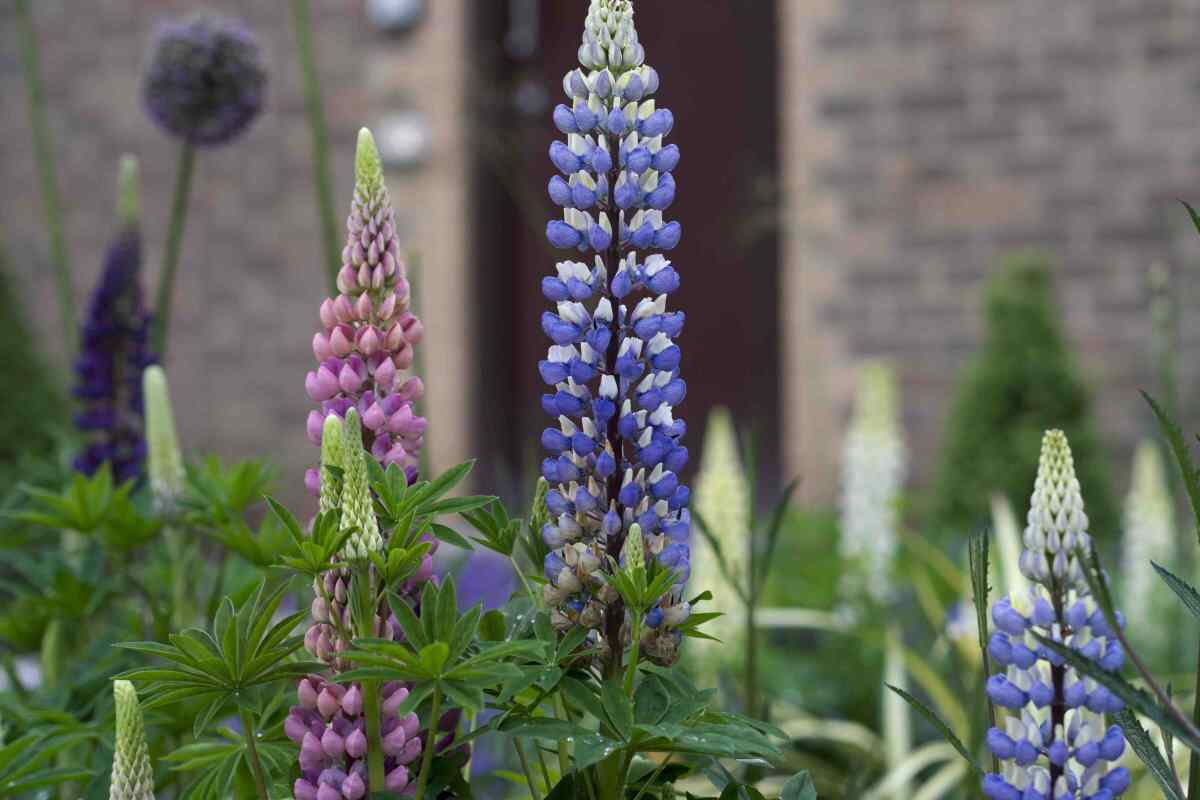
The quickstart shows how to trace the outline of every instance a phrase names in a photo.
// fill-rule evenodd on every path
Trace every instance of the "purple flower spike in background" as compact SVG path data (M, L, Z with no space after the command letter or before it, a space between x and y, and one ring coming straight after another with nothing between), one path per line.
M242 133L261 111L265 97L266 73L258 43L248 29L238 20L197 14L186 19L162 23L156 31L143 81L144 104L151 118L168 133L196 146L217 146L227 143Z
M422 339L423 324L410 310L410 291L395 229L394 214L375 143L368 129L359 132L356 160L356 184L342 266L337 277L338 296L326 299L320 306L321 329L313 338L313 351L319 366L305 377L307 395L321 406L310 413L307 427L310 440L320 445L322 427L327 414L345 415L348 409L357 407L362 423L363 446L385 467L394 463L405 470L411 483L415 478L427 420L415 414L414 403L424 392L420 377L403 375L413 365L415 345ZM305 478L311 492L319 491L319 474L310 469Z
M1119 725L1105 725L1105 715L1123 710L1123 702L1100 684L1075 672L1061 657L1041 644L1031 632L1067 645L1108 671L1119 671L1125 655L1090 592L1075 552L1089 549L1088 522L1067 439L1060 430L1045 433L1020 561L1021 571L1031 583L1028 595L998 599L991 608L994 631L987 648L992 658L1005 671L989 677L985 689L992 703L999 707L1000 721L986 733L987 746L1003 765L1000 773L988 773L981 784L985 795L994 800L1113 800L1128 788L1131 776L1125 767L1110 767L1125 752L1125 741Z
M90 475L107 462L118 482L141 476L147 448L143 437L142 372L153 360L148 347L150 317L144 308L140 283L141 263L141 242L138 224L137 162L128 155L121 162L118 197L119 228L107 252L100 279L92 295L81 331L80 352L75 365L76 380L74 394L81 404L74 421L84 437L84 446L73 464L78 471Z
M551 517L542 534L552 551L545 564L545 595L556 626L586 625L599 652L620 654L630 633L623 604L598 573L608 557L620 559L630 525L640 524L648 556L677 573L678 583L646 617L641 651L661 665L677 660L681 625L690 613L681 590L690 573L688 490L677 477L689 458L682 441L687 426L672 413L687 391L679 371L680 350L674 341L683 328L684 313L667 311L667 296L679 287L679 274L663 253L679 243L680 223L665 221L663 212L673 203L678 147L662 142L672 125L672 115L651 98L660 85L657 71L645 64L629 0L592 0L579 53L581 67L567 73L562 84L568 100L554 109L554 123L566 139L552 143L548 156L558 172L547 186L551 200L563 208L562 218L549 221L546 233L551 245L572 252L541 285L554 310L542 313L542 328L553 344L538 369L548 388L541 405L554 422L541 436L548 454L541 471L551 487L545 500Z

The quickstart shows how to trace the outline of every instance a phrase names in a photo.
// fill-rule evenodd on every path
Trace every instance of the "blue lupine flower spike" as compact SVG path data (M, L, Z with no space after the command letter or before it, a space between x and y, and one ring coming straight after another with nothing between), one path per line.
M76 381L73 392L81 405L74 419L85 445L74 461L75 470L90 475L109 462L115 480L124 481L142 476L146 452L143 430L142 371L154 361L148 346L150 318L143 305L140 282L141 262L141 243L138 223L137 164L133 156L125 156L121 162L118 193L118 229L105 257L104 268L89 303L87 315L82 326L80 352L75 364Z
M567 73L562 84L568 100L554 109L553 122L566 139L553 142L548 153L558 173L549 182L550 199L564 211L547 225L547 237L553 246L574 252L541 282L543 293L555 308L542 315L542 328L553 344L538 369L548 388L541 405L554 422L541 436L548 454L541 471L551 487L545 500L552 519L541 532L553 552L547 557L545 596L559 630L578 624L589 628L592 645L602 656L622 652L631 629L616 594L600 576L611 558L619 560L630 525L640 524L648 554L678 575L678 585L647 616L641 651L658 664L675 662L682 634L677 628L691 612L681 593L690 571L688 489L678 480L689 454L682 441L687 426L672 413L687 391L680 374L680 350L674 341L683 328L684 313L667 311L667 298L681 283L676 269L664 254L680 241L680 224L663 218L676 193L672 171L680 159L678 147L663 143L674 117L651 98L660 86L657 72L645 63L629 0L592 0L579 52L580 67Z
M1127 768L1111 766L1124 753L1125 741L1119 725L1105 725L1105 715L1123 710L1123 701L1094 681L1079 674L1030 634L1034 632L1067 645L1111 672L1121 669L1124 657L1121 647L1091 595L1074 554L1078 547L1089 547L1088 523L1067 440L1060 430L1045 433L1020 562L1022 572L1031 583L1027 596L1001 598L992 605L991 614L995 629L988 646L991 657L1005 670L988 678L986 692L993 703L1008 711L1002 724L989 730L985 739L991 752L1004 764L1000 773L986 774L981 785L986 796L995 800L1111 800L1127 790L1131 778Z

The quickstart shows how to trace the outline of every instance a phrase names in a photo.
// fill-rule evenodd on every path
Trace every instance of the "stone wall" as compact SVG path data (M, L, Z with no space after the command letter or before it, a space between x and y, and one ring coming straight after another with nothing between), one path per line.
M1189 358L1198 342L1195 276L1200 244L1176 198L1200 199L1200 47L1200 5L1184 0L784 0L780 27L784 180L783 242L786 468L803 473L808 496L828 499L834 492L840 434L852 395L855 367L864 357L885 356L898 365L917 483L929 476L958 370L980 341L979 288L998 256L1014 248L1035 247L1056 258L1063 318L1096 393L1101 430L1122 464L1134 439L1152 428L1136 389L1153 388L1146 270L1155 261L1174 269L1182 311L1183 393L1195 397L1198 375Z

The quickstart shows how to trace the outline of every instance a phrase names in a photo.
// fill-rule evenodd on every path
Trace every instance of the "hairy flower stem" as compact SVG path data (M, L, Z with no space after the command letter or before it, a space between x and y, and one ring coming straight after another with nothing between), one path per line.
M34 152L54 272L60 312L65 333L64 344L69 350L77 339L76 322L69 256L64 228L62 204L56 177L56 163L52 138L47 118L45 97L40 66L38 38L33 19L30 0L16 0L17 23L20 27L21 55L33 138Z
M162 362L166 362L168 333L174 282L179 260L187 213L196 155L195 145L185 141L180 148L178 166L162 266L159 281L154 312L154 330L152 340L153 350Z
M1053 693L1053 702L1051 706L1051 722L1050 726L1051 736L1056 735L1055 731L1065 730L1066 705L1064 699L1065 677L1066 670L1065 666L1051 666L1051 673ZM1052 591L1052 600L1056 619L1063 633L1064 640L1069 633L1070 627L1064 618L1063 597L1064 592L1055 585ZM1059 778L1063 773L1063 767L1051 761L1049 769L1051 787L1055 786Z
M632 697L634 693L634 684L638 666L640 642L642 629L642 614L635 611L632 615L631 648L630 655L626 669L624 687L626 694Z
M262 800L270 800L266 785L265 774L258 754L256 741L257 735L253 718L247 709L243 708L239 711L243 729L243 733L247 747L248 760L258 796Z
M318 210L318 220L325 252L325 267L330 291L336 293L336 275L341 266L338 239L338 220L335 212L329 156L328 136L312 34L309 0L292 0L291 7L297 47L297 56L301 67L306 109L312 141L313 157L314 189Z
M441 692L435 687L431 696L431 711L429 719L427 738L422 756L421 768L415 793L415 800L423 800L425 790L431 771L432 759L437 741L439 716L441 711ZM530 780L531 791L535 792L535 800L541 800L537 797L532 780ZM527 764L526 771L528 776Z
M378 680L362 680L362 693L366 719L366 730L368 741L368 767L369 785L373 787L383 787L386 778L382 740L380 704L380 688Z

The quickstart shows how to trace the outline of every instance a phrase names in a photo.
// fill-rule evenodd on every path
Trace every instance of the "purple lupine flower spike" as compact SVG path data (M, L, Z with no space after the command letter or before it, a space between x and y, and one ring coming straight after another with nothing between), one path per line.
M541 534L553 551L547 559L545 596L558 629L578 624L588 627L597 652L619 652L629 634L624 608L599 573L609 557L620 558L630 526L640 524L648 556L677 573L679 582L647 616L641 652L660 664L677 660L681 625L691 612L681 593L690 572L688 490L678 479L689 454L681 442L687 426L672 415L687 390L679 371L680 351L674 340L683 328L684 313L667 311L667 296L679 287L679 274L663 253L678 244L680 226L662 215L674 200L678 148L663 142L673 117L651 99L659 84L658 73L644 62L629 0L592 0L579 53L580 67L567 73L562 84L568 100L554 110L554 123L566 139L551 144L549 158L559 173L549 180L550 200L563 208L562 218L549 221L546 237L554 247L576 251L542 282L542 291L555 309L542 315L542 328L552 343L538 370L549 388L541 407L556 421L540 440L548 453L541 470L550 487L545 500L550 517Z
M370 132L364 128L359 133L356 161L356 184L342 266L337 277L338 296L326 299L320 306L321 329L313 338L313 350L318 366L306 375L305 388L310 398L321 406L310 413L307 427L310 440L319 445L324 417L331 413L343 416L350 407L357 408L361 419L363 445L384 467L394 463L403 468L413 483L427 420L415 413L414 404L425 392L420 378L403 374L413 365L414 348L423 336L423 325L410 308L410 295L390 198L384 182L379 156ZM314 494L319 490L319 476L310 470L305 483Z
M84 447L74 460L75 469L90 476L105 463L110 463L114 479L120 482L141 476L147 451L143 434L142 371L154 361L148 347L150 318L144 307L140 283L141 263L141 242L138 221L137 164L131 155L122 158L118 193L119 229L107 252L101 276L93 292L81 333L80 353L75 364L76 381L73 393L81 403L74 422L84 437Z
M149 61L143 79L143 101L149 116L168 133L196 146L217 146L227 143L242 133L260 112L265 100L266 73L258 43L244 24L236 20L205 15L162 23L154 34Z
M990 656L1005 672L990 676L985 689L992 703L1008 710L1003 726L990 728L985 738L990 751L1003 763L1002 772L986 774L981 785L986 796L995 800L1111 800L1127 790L1131 776L1125 767L1110 767L1125 751L1125 741L1119 725L1105 725L1105 715L1121 711L1124 703L1100 684L1075 672L1059 655L1040 644L1031 632L1064 643L1109 671L1119 671L1125 656L1092 596L1075 555L1078 548L1089 547L1088 523L1067 440L1060 430L1045 433L1020 561L1021 571L1031 584L1028 596L999 598L992 606L991 615L995 628L988 645Z

